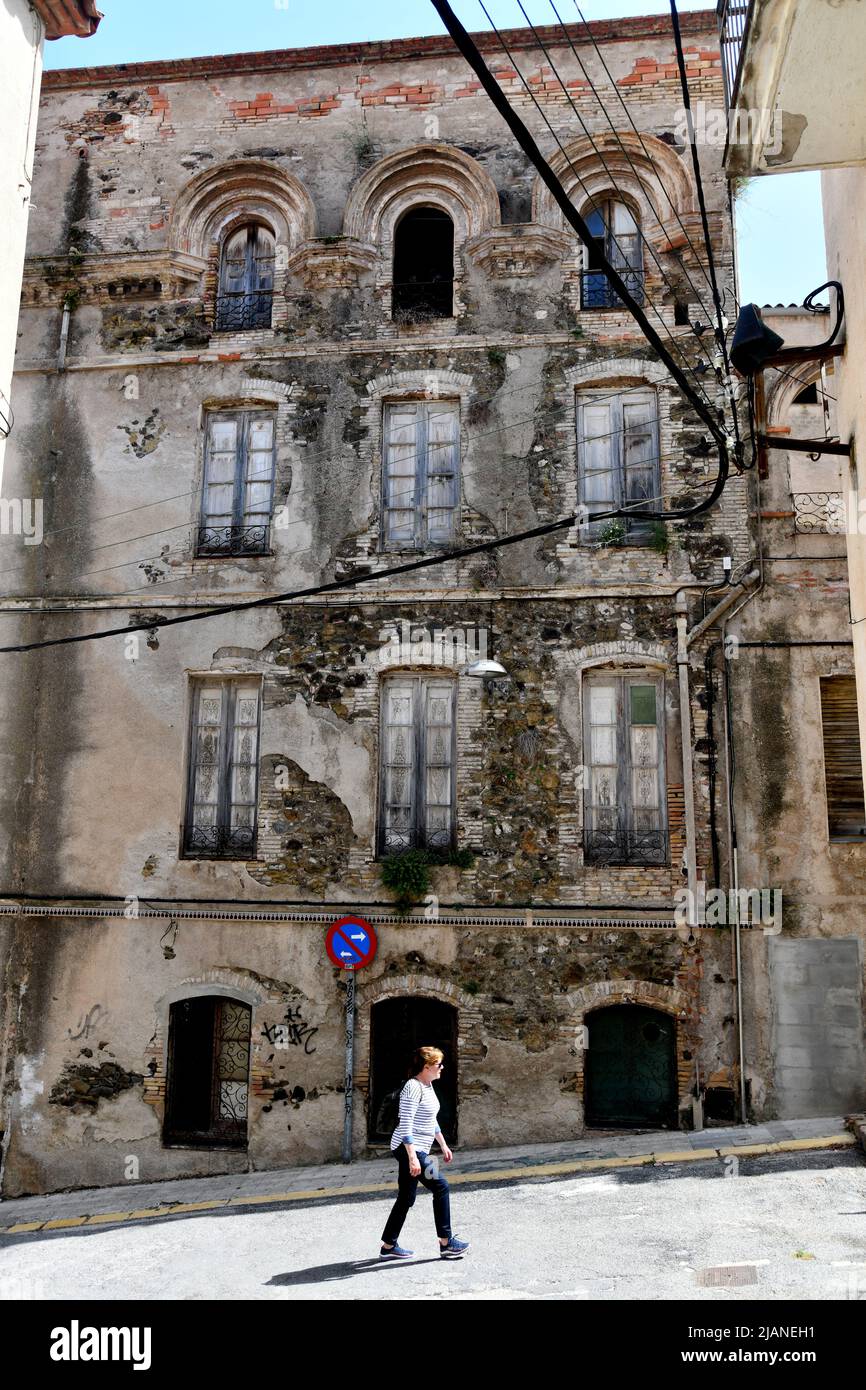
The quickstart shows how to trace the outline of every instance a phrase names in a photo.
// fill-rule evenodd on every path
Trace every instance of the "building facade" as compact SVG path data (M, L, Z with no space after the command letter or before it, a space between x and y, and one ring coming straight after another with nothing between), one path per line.
M737 1114L740 1016L729 929L691 929L674 910L682 892L727 874L720 767L706 682L718 611L748 597L757 583L753 481L735 474L715 507L678 524L592 522L611 505L687 506L707 496L716 462L693 450L703 428L574 236L447 38L52 73L46 80L37 141L37 200L25 272L11 489L44 498L44 543L6 548L3 647L92 633L92 641L4 654L4 1195L339 1159L343 1127L346 977L325 956L326 926L356 911L379 932L378 956L357 977L353 1153L382 1142L382 1100L404 1078L408 1048L424 1040L446 1050L445 1130L465 1146L563 1139L593 1127L690 1125ZM708 290L672 40L666 21L645 19L592 26L611 78L636 118L614 132L562 32L509 32L512 67L489 35L478 40L505 91L530 121L537 118L519 71L556 132L544 144L555 169L683 362L700 369ZM722 74L712 13L682 16L693 96L722 105ZM701 150L717 272L730 295L735 268L721 151ZM585 507L585 523L415 569L406 567L557 521ZM584 30L569 33L595 83L608 80ZM770 1066L757 1044L748 1081L764 1103ZM478 656L498 661L506 674L482 681L467 672Z

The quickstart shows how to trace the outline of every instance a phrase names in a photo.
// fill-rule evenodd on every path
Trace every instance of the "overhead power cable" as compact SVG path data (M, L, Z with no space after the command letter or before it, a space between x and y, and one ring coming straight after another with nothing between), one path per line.
M529 17L522 0L516 2L531 31L536 38L551 70L576 116L587 139L605 171L613 189L620 192L615 176L559 72L548 47ZM578 175L573 163L521 73L521 79L557 143L588 199L593 211L600 213L597 203L582 178ZM653 260L662 279L676 299L677 290L666 273L657 253L649 240L645 238L641 229L639 236L641 246L645 246ZM677 351L689 367L691 367L677 340L670 331L660 311L651 304ZM690 281L702 310L706 313L710 312L693 283ZM622 255L622 248L618 243L612 230L608 228L608 234L617 251ZM501 32L495 30L511 61L515 61L505 45ZM492 25L491 18L485 4L480 0L482 10Z
M431 0L455 43L477 76L484 89L542 178L567 220L588 248L593 246L593 239L587 226L574 207L560 182L543 157L533 137L511 107L464 27L456 17L446 0ZM707 426L720 451L716 485L710 498L696 508L688 508L676 513L643 513L644 517L655 520L680 519L711 506L723 491L729 472L728 437L713 415L695 395L690 382L668 353L663 343L617 272L602 255L597 257L613 287L700 418Z
M493 20L483 0L479 0L480 6L498 40L509 62L517 73L526 92L560 151L576 181L580 186L592 210L597 213L599 212L592 195L585 182L575 167L569 155L522 72L515 58ZM571 214L569 219L594 256L595 266L605 274L610 284L618 290L621 285L625 290L625 284L610 262L599 252L597 244L583 219L579 217L573 205L548 164L544 161L544 165L551 179L554 179L561 190ZM533 138L523 123L512 109L500 88L485 65L477 48L461 25L462 31L475 54L480 67L486 74L491 86L491 90L496 92L503 106L498 108L502 114L509 113L505 118L511 124L510 116L515 124L512 128L516 135L518 125L537 152L539 160L543 159ZM663 353L670 370L677 366L665 349L662 341L651 327L636 299L627 291L626 306L634 313L634 309L640 309L645 333L651 332ZM691 371L691 365L665 321L661 311L652 301L648 300L649 306L659 320L664 331L685 364L686 370ZM683 388L689 390L694 400L699 399L693 395L695 386L701 392L711 413L716 409L703 387L698 382L688 383L688 379L681 373L679 379L687 385ZM623 267L628 264L628 259L610 227L608 229L608 236L615 250L621 255ZM558 75L558 79L567 99L583 125L578 111L570 95ZM663 278L674 295L676 290L667 279L656 256L655 258ZM596 153L604 164L603 158L592 140L590 135L590 140ZM543 44L539 38L540 45L547 56L553 70L552 61ZM574 218L577 218L584 232L579 230ZM653 249L641 238L642 244L646 244L654 257ZM433 0L434 5L439 9L438 0ZM454 16L449 6L445 6L449 11ZM530 28L537 34L530 22ZM553 189L546 177L545 181ZM540 165L535 165L541 171Z
M718 285L700 164L680 27L676 0L670 0L671 15L677 59L684 105L703 234L717 320L717 337L722 355L727 389L733 404L733 388L722 306ZM739 444L739 429L736 408L733 412L734 432Z

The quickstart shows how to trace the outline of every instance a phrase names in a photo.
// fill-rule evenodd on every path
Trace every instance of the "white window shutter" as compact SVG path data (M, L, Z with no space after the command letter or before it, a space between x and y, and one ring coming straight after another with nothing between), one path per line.
M454 690L451 682L437 681L425 681L422 690L424 705L424 789L425 801L424 812L426 843L428 847L447 847L452 843L453 696Z
M226 693L225 686L214 683L200 685L197 689L193 750L193 765L191 782L192 824L196 829L215 829L218 824L221 774L223 755L223 733Z
M231 732L231 754L228 773L229 824L233 833L248 831L251 845L256 819L258 750L259 696L258 687L235 684L234 689L234 714ZM235 834L239 846L244 836Z
M384 708L382 726L383 748L383 834L385 850L394 852L411 847L414 841L416 737L415 728L415 709L416 683L408 680L390 680L385 683L382 692Z
M613 413L610 400L598 401L588 399L582 402L578 415L578 452L581 480L581 502L588 508L590 515L613 509L616 504L614 435Z
M247 434L247 450L243 500L242 524L246 526L266 525L270 519L274 470L274 449L275 417L271 415L250 416Z
M427 428L426 469L426 538L430 543L440 544L450 542L455 537L458 499L459 421L459 409L456 404L448 402L434 402L427 406L426 415Z
M622 433L623 503L640 503L640 509L660 510L660 500L657 496L658 461L657 456L657 419L656 398L653 392L631 394L622 398Z
M240 443L240 421L238 417L210 415L208 421L206 444L206 458L202 521L203 526L215 529L230 527L233 521L234 498Z
M386 543L398 545L412 545L416 538L418 515L418 477L421 443L421 404L414 402L389 404L385 409L384 532Z
M618 704L619 698L618 681L603 682L591 681L587 689L589 712L587 724L589 740L589 830L612 836L616 835L619 809L617 802L618 758Z

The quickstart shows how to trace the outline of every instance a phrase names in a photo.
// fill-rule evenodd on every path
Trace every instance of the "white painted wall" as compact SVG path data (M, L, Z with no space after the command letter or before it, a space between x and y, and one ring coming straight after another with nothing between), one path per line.
M42 68L43 26L28 0L0 0L0 207L0 412L7 418L12 390L12 376L30 202L30 189ZM0 481L2 485L5 439L0 437Z
M842 283L845 297L845 351L837 366L838 399L837 412L840 440L853 443L852 468L843 467L843 485L848 493L847 543L852 627L858 695L861 754L866 785L866 244L863 230L866 225L866 167L826 170L822 176L822 184L828 275Z

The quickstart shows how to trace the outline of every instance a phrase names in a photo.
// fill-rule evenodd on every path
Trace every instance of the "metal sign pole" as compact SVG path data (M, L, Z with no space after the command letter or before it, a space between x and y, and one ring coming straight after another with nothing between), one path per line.
M346 1026L345 1030L346 1044L345 1067L345 1101L342 1158L343 1163L350 1163L352 1154L352 1132L354 1069L354 1049L356 980L354 971L350 969L347 973L346 988Z

